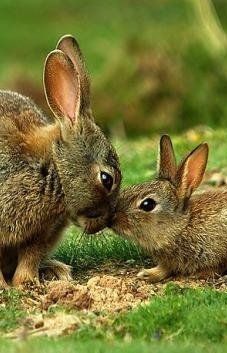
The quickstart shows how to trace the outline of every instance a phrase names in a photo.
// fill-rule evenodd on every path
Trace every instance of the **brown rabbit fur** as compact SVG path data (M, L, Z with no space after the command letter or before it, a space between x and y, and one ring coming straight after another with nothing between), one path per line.
M75 39L68 35L61 38L56 49L48 55L44 69L44 87L48 103L55 116L54 121L46 118L31 100L16 93L5 91L0 91L0 247L0 287L6 286L5 275L13 274L12 283L17 286L38 277L38 271L40 267L48 267L59 279L70 279L70 267L56 261L47 259L48 256L60 237L64 228L70 220L79 225L88 233L93 233L103 228L107 225L115 207L121 176L118 158L114 149L94 121L90 105L89 83L80 49Z
M159 281L176 274L187 275L199 273L207 273L222 272L227 269L227 191L209 191L191 196L192 192L198 187L202 180L206 168L208 153L208 147L206 143L200 145L194 150L177 167L171 139L165 134L160 141L160 156L158 166L158 176L156 180L127 188L120 194L115 215L112 226L115 232L139 243L152 257L157 266L153 268L144 270L137 275L142 278L146 278L153 282Z

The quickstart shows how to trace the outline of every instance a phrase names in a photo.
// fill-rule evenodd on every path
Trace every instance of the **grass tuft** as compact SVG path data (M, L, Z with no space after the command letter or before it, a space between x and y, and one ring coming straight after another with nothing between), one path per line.
M21 307L20 301L22 296L22 293L15 289L10 289L12 290L4 290L0 291L0 332L3 331L7 331L17 326L25 315Z

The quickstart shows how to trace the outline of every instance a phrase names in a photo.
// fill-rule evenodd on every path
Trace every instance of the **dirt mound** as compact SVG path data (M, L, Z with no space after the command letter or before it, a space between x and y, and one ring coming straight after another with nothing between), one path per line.
M21 301L23 309L28 313L33 314L35 310L40 311L45 313L48 309L57 306L62 306L67 309L74 309L78 311L82 311L100 313L117 312L129 310L146 301L153 296L162 295L170 279L159 283L153 284L138 278L137 274L140 268L127 263L118 265L108 264L97 269L92 269L81 275L77 274L76 280L72 282L62 281L53 281L51 282L45 281L39 285L30 286L24 289ZM180 286L194 288L208 286L220 291L226 291L227 285L227 276L215 276L205 279L196 277L184 278L172 278L173 283Z
M43 302L43 310L47 310L51 305L56 304L63 306L66 306L71 308L75 308L80 310L85 309L89 309L91 305L91 296L87 287L79 284L73 285L75 284L65 281L54 281L48 285L47 289L47 293L44 297Z
M101 276L95 276L89 279L85 285L80 285L62 281L58 281L50 283L47 289L47 293L43 299L43 307L46 311L51 305L60 305L81 310L85 309L97 312L106 311L113 312L131 309L142 302L146 301L150 296L155 294L150 285L144 281L135 281L134 279L126 278L122 278L106 275Z

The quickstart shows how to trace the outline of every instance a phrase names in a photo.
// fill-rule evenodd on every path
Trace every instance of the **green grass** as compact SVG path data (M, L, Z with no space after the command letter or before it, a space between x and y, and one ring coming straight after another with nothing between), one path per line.
M209 289L185 289L169 284L166 290L165 296L157 298L149 303L147 307L141 307L137 310L126 315L121 319L117 319L117 323L120 327L123 333L127 332L134 338L139 338L143 337L146 340L154 340L158 338L165 340L172 340L171 339L182 341L206 341L217 342L226 341L227 337L227 323L226 319L227 309L227 297L226 293L219 293Z
M96 353L106 353L107 351L111 353L120 353L124 352L131 353L139 353L137 352L149 353L153 352L160 353L189 353L193 352L200 353L223 353L227 352L226 345L222 344L214 345L212 344L207 347L206 345L198 343L193 343L188 342L183 344L173 343L153 343L143 342L136 340L130 343L119 341L109 342L105 342L98 340L88 340L80 342L71 337L66 338L61 338L57 340L45 339L37 339L26 343L22 342L14 344L0 340L1 347L0 352L18 353L19 352L28 353L32 352L39 353L41 349L45 349L45 353L63 353L61 352L70 353L76 352L85 353L89 352Z
M4 291L0 292L0 332L3 331L7 331L11 329L11 330L19 324L23 318L24 318L25 314L21 308L20 300L22 295L19 291L13 289L9 291Z
M145 253L134 244L120 238L109 231L105 231L101 234L97 235L85 235L81 236L81 231L72 226L66 233L66 237L64 241L57 251L55 255L58 259L68 263L73 266L75 274L79 271L83 271L87 269L96 267L101 264L109 260L122 261L133 259L142 264Z
M227 352L226 345L222 344L205 346L205 345L198 343L193 344L189 342L183 344L169 343L170 344L162 343L150 343L138 341L137 340L132 343L125 343L117 341L113 342L105 342L98 340L87 340L83 342L79 342L70 337L71 338L59 339L60 340L37 339L27 343L18 343L14 344L3 341L0 341L1 346L0 352L18 353L19 352L28 353L32 352L36 353L40 352L40 349L45 349L45 353L62 353L63 351L66 353L78 352L83 353L91 352L98 353L106 353L107 351L111 353L120 353L124 352L131 353L139 353L137 352L149 353L153 352L160 353L189 353L193 352L200 353L223 353Z

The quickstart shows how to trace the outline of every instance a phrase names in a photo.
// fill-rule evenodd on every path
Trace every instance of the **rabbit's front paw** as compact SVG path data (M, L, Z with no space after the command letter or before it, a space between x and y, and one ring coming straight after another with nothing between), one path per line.
M27 270L16 270L12 281L12 285L16 287L25 285L29 283L35 284L39 284L38 270L37 273L35 270L34 272Z
M65 264L59 261L52 259L48 259L44 260L40 267L41 271L45 273L44 274L45 279L50 279L48 280L56 279L64 281L71 281L72 279L71 270L71 266Z
M9 288L9 287L6 281L5 280L3 275L1 271L0 272L0 290L3 290Z
M168 271L162 267L160 266L156 266L156 267L149 269L145 269L139 272L137 275L140 279L144 279L148 280L153 283L159 282L160 281L164 279L168 276Z

